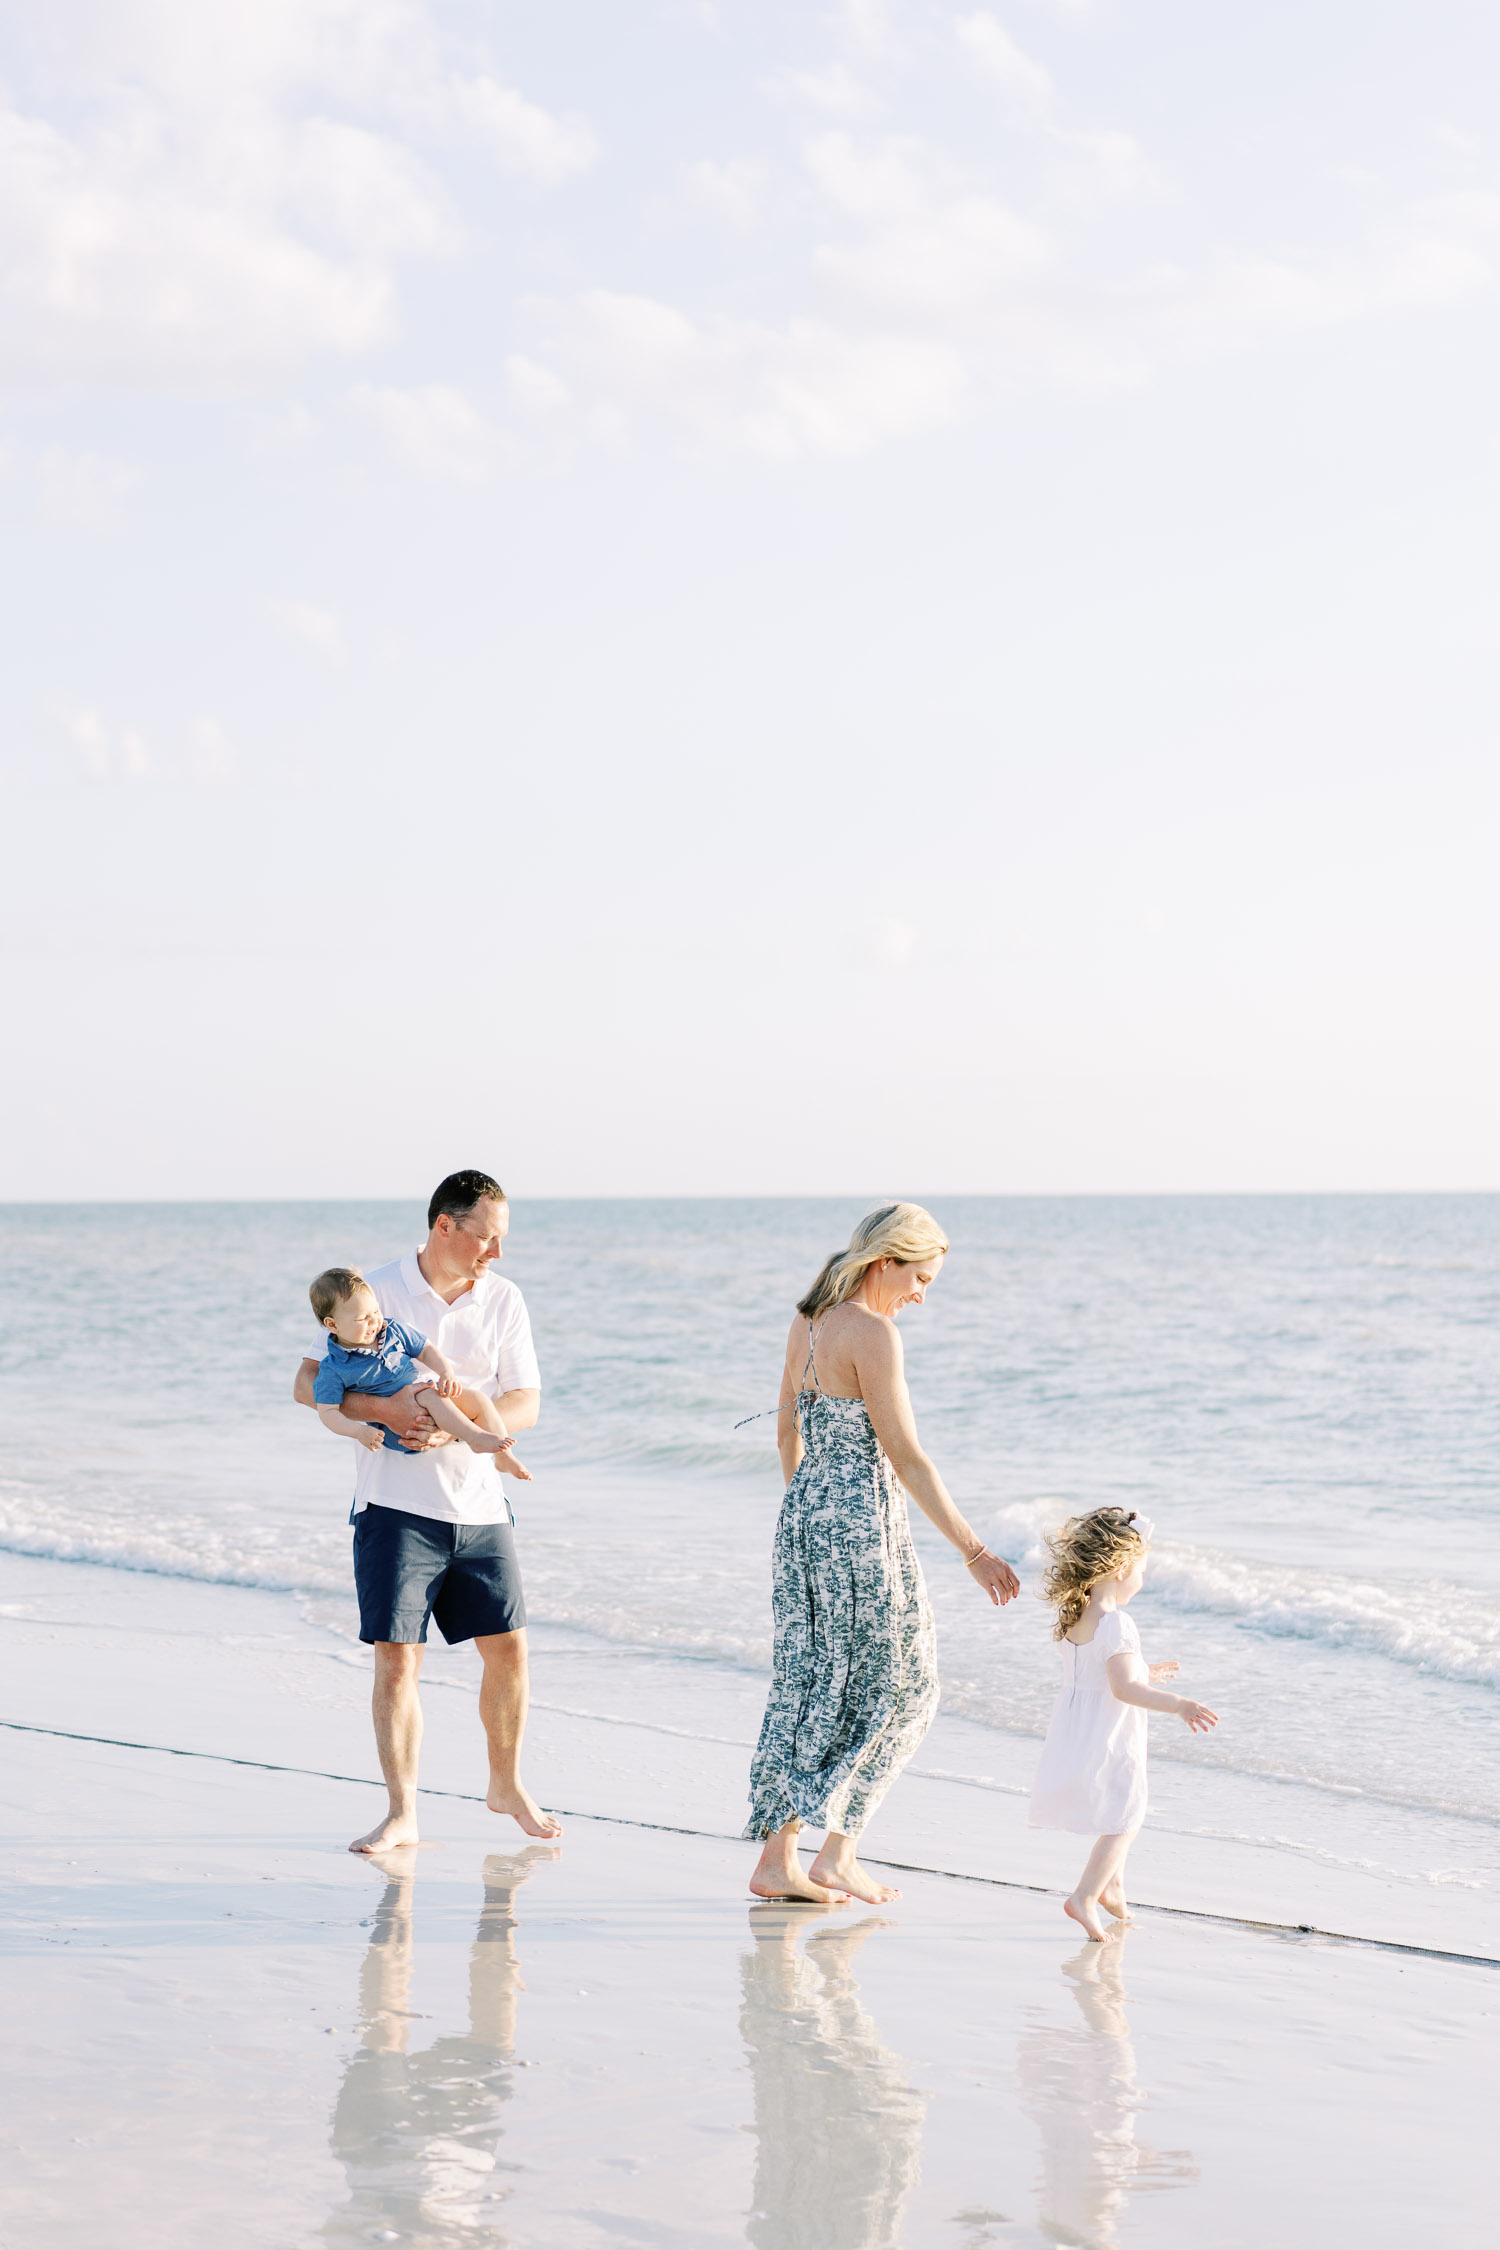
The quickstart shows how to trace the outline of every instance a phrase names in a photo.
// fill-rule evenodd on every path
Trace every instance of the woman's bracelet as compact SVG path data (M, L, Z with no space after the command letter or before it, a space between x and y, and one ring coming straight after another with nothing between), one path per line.
M985 1543L981 1542L972 1555L965 1558L965 1568L971 1567L988 1551Z

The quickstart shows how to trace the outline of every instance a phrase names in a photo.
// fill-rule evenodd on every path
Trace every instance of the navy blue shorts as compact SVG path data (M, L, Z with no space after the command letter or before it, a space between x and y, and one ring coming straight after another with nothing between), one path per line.
M508 1522L461 1525L372 1504L354 1518L353 1558L362 1642L424 1643L431 1617L448 1643L524 1629L525 1611L513 1529Z

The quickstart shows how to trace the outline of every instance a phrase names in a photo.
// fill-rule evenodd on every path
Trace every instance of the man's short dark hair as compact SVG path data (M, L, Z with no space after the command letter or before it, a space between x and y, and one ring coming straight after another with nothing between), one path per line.
M504 1191L495 1179L481 1171L470 1169L456 1172L446 1177L433 1193L428 1210L429 1233L439 1216L446 1213L458 1219L467 1215L480 1199L491 1199L502 1203L506 1201Z

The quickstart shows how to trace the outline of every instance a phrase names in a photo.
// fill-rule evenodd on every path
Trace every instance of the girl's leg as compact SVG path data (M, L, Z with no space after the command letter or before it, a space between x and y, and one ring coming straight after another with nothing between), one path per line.
M1100 1903L1105 1912L1120 1924L1133 1924L1133 1917L1129 1910L1124 1891L1124 1858L1123 1854L1115 1873L1100 1892Z
M824 1905L845 1904L844 1886L825 1886L804 1872L795 1846L801 1822L794 1818L765 1840L760 1859L750 1879L750 1890L757 1898L782 1900L791 1899Z
M870 1877L859 1867L854 1840L841 1832L829 1830L809 1872L814 1883L827 1885L867 1903L878 1905L892 1902L900 1897L899 1889L881 1884Z
M1102 1836L1096 1842L1075 1891L1064 1903L1064 1912L1083 1927L1091 1940L1103 1942L1110 1934L1099 1917L1103 1893L1122 1883L1123 1865L1135 1832Z

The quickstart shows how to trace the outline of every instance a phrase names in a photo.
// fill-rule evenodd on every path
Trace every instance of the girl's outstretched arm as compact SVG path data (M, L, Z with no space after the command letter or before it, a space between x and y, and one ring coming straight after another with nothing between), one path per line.
M1132 1653L1122 1652L1105 1660L1112 1692L1118 1700L1136 1706L1180 1716L1192 1732L1208 1731L1218 1724L1217 1713L1192 1699L1156 1689L1139 1680L1134 1674L1138 1660Z

